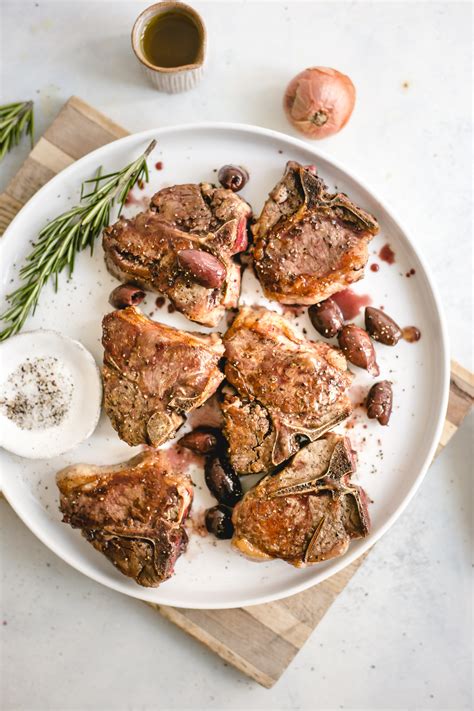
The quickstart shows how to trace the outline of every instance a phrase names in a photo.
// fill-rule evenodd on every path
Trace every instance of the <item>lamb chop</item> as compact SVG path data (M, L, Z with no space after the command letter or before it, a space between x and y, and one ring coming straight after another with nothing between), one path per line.
M253 252L255 269L266 296L271 299L288 304L316 304L362 278L368 258L368 244L379 229L378 224L374 217L357 206L343 193L330 194L324 182L309 169L290 160L283 177L271 192L257 221L252 229L255 237Z
M231 257L247 248L247 221L251 213L250 205L232 191L203 183L179 185L163 189L153 196L149 209L130 219L122 217L113 225L104 230L103 243L107 268L117 278L134 283L144 288L167 295L178 310L191 320L209 326L215 326L228 308L236 307L240 291L240 267ZM206 271L205 279L192 267L203 263Z
M303 441L315 440L350 414L352 407L346 392L354 376L347 370L346 359L340 351L325 343L313 342L300 337L285 318L262 307L243 307L224 336L227 361L225 368L226 377L231 386L225 389L222 407L225 421L224 432L228 440L231 463L239 474L268 473L298 451Z
M297 567L303 567L345 554L351 540L367 536L370 529L370 521L367 507L367 497L363 489L352 484L350 477L354 467L350 443L347 438L331 433L301 449L287 465L277 474L264 477L234 508L232 519L234 527L233 546L241 552L257 561L280 558Z
M172 471L164 453L147 451L124 463L112 466L97 466L86 464L70 466L57 473L57 484L60 491L60 509L63 514L63 521L75 528L80 528L83 536L98 550L104 554L124 575L134 578L138 584L148 587L156 587L171 576L176 560L186 548L188 539L184 526L193 498L192 484L187 476Z
M218 366L219 360L225 351L219 334L188 333L150 320L133 307L108 313L103 320L103 344L105 349L103 371L104 397L104 408L120 437L130 445L147 444L156 447L173 437L185 420L185 414L201 405L213 394L224 377Z

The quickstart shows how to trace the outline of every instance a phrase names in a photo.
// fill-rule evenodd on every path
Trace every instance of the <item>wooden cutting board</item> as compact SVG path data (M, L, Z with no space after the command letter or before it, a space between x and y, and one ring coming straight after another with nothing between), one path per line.
M203 643L228 662L267 688L271 687L280 677L338 596L363 562L365 556L360 558L342 571L315 587L278 602L230 610L192 610L152 605L165 617ZM82 156L106 143L127 135L128 132L76 97L72 97L64 106L55 120L35 146L26 160L0 197L0 235L26 201L45 183L57 173ZM445 446L471 408L474 394L474 375L453 361L451 372L451 387L447 417L437 453Z

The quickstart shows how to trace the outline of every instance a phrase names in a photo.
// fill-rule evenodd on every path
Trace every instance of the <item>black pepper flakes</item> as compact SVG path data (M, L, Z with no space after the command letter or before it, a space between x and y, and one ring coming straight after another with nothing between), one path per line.
M69 409L73 391L73 383L71 378L64 370L59 360L54 357L28 358L13 371L4 382L0 399L0 408L4 415L21 429L32 431L46 429L60 424L64 419Z

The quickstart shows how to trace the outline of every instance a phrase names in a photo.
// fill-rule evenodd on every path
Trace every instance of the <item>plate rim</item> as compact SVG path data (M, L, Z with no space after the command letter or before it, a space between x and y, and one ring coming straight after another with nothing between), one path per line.
M190 608L189 602L176 598L154 602L144 595L148 588L123 588L119 581L115 581L99 571L86 570L87 566L60 549L62 545L44 535L42 527L29 520L20 506L15 506L14 497L10 497L6 476L1 476L0 489L8 502L22 521L37 538L50 550L72 567L95 581L128 596L155 604L192 609L229 609L273 602L294 595L319 584L338 573L366 553L393 525L404 512L418 490L432 461L441 436L447 410L449 392L450 372L449 345L445 317L437 287L430 269L407 228L388 202L380 197L364 180L338 160L303 140L276 130L245 123L207 121L186 123L141 131L112 141L83 156L61 171L44 185L25 203L9 225L1 238L0 247L10 239L20 218L31 202L39 198L44 191L51 188L98 154L113 151L117 144L124 145L141 139L145 140L170 133L189 132L204 130L235 131L272 138L313 154L316 159L321 159L342 173L375 200L388 218L396 224L405 241L413 251L422 267L436 311L441 339L440 355L442 366L441 402L430 446L408 493L399 506L395 509L376 533L372 534L356 547L352 546L346 554L337 559L330 569L319 574L320 578L315 582L311 578L286 586L284 591L253 596L229 602L210 601L207 605L200 602Z

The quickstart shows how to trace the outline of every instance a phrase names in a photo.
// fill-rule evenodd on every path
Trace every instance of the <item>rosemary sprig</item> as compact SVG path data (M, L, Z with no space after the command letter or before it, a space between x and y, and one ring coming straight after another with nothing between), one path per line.
M5 154L20 142L22 135L28 134L30 137L31 147L33 147L34 131L33 101L26 102L18 102L0 106L0 161L4 158Z
M111 209L116 200L120 205L120 213L129 192L137 182L143 180L148 181L148 169L146 159L157 143L153 140L142 155L133 162L118 172L102 175L99 169L96 176L82 184L80 204L60 215L45 225L39 234L38 238L20 271L21 285L6 298L10 306L0 317L5 322L9 323L0 334L0 342L17 333L22 327L29 313L35 311L41 291L49 278L53 278L55 291L58 289L58 275L67 266L70 278L73 272L76 254L89 246L92 253L95 240L109 223Z

